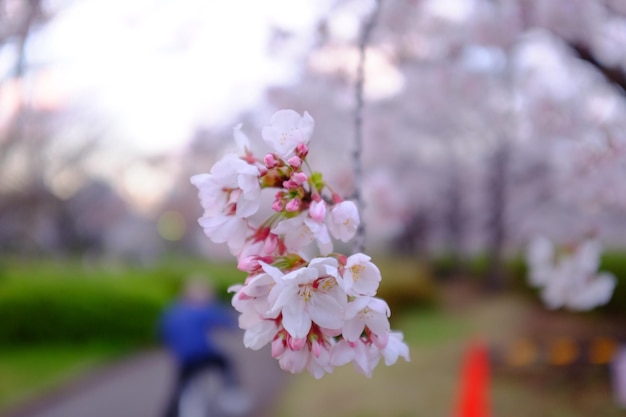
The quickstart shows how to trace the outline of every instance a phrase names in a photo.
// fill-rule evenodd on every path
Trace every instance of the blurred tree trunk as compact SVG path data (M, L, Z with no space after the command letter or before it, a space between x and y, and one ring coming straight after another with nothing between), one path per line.
M41 0L30 0L21 2L20 6L22 11L15 19L9 20L5 12L7 6L6 1L0 1L0 47L11 42L15 45L15 60L12 71L8 78L16 81L17 85L17 99L19 108L7 132L6 137L0 137L0 168L2 168L12 149L19 143L22 138L25 123L24 116L25 99L23 90L22 79L26 71L26 57L27 53L26 49L29 38L34 29L44 20L41 5Z
M418 208L409 215L410 216L404 225L403 231L393 238L392 243L392 247L395 253L405 256L414 256L420 259L427 259L428 240L430 229L429 218L427 210L423 208Z
M506 216L507 200L509 184L508 165L510 158L510 147L504 139L496 149L490 160L486 181L487 197L487 210L489 214L487 222L487 248L488 252L486 285L488 290L497 291L504 288L506 279L506 272L504 266L504 249L507 235Z
M454 168L450 176L448 185L445 196L446 206L443 214L444 228L446 236L447 247L452 265L453 274L457 274L463 272L464 268L463 261L463 249L466 231L465 226L465 215L463 205L463 189L459 170Z

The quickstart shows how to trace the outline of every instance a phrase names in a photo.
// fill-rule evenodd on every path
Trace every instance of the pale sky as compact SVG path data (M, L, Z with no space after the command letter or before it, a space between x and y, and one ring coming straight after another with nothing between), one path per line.
M337 37L351 38L358 32L359 16L372 5L372 0L358 0L340 10L332 9L333 0L238 0L220 1L198 0L76 0L56 2L63 5L56 17L30 40L29 63L38 68L47 68L36 84L38 99L52 104L70 101L114 126L112 138L105 138L112 147L118 142L141 154L164 153L184 145L198 125L228 127L235 125L238 112L262 105L263 93L270 84L288 85L297 81L299 68L309 51L318 21L332 10L330 28ZM475 2L469 0L429 0L424 4L430 13L452 20L463 20L471 11ZM277 52L270 49L273 27L294 34ZM3 60L0 50L0 72Z
M138 201L152 201L167 190L167 181L138 161L120 173L120 155L149 155L175 152L187 143L197 126L210 126L228 129L240 122L237 113L262 106L265 89L271 85L287 85L298 82L298 71L308 58L318 22L329 15L328 29L334 37L355 45L362 16L370 10L374 0L356 0L337 9L332 8L334 0L238 0L220 1L198 0L59 0L63 6L55 17L29 40L28 63L37 75L30 95L41 105L69 105L92 118L107 126L101 138L107 153L99 153L89 166L91 171L108 178L113 175L122 188L143 193L131 198ZM471 11L470 0L428 0L426 6L430 13L451 20L463 20ZM367 84L366 93L373 87L388 95L402 88L401 74L393 77L369 77L378 80L392 80L384 85ZM60 195L69 196L77 187L58 177L51 186L58 186ZM275 28L292 35L279 42L279 48L272 49ZM370 54L371 65L376 69L377 54ZM79 119L70 120L71 124L79 125ZM0 49L0 74L3 60ZM84 132L74 136L79 141Z
M71 2L32 40L29 57L32 64L48 66L44 90L50 95L84 101L121 128L121 139L141 152L154 153L174 148L185 142L197 124L233 126L236 112L259 104L266 86L273 84L288 84L297 80L298 60L307 50L312 39L313 29L321 15L328 11L330 1L286 0L251 1L247 0L212 1L184 0L83 0ZM282 55L268 50L273 26L295 34Z

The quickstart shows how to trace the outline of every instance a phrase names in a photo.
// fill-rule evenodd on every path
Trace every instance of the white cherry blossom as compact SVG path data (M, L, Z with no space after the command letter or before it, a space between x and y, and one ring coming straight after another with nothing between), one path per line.
M347 260L341 281L344 290L350 295L358 296L361 295L367 295L371 296L375 295L382 277L380 271L376 265L370 262L371 258L364 254L359 253L349 256Z
M256 213L260 205L259 199L261 190L259 182L260 173L257 167L251 165L232 154L227 154L213 166L209 174L201 174L191 177L191 182L199 189L199 196L204 212L204 216L215 216L223 214L235 215L242 218L248 217Z
M244 245L248 231L248 224L246 219L233 216L224 216L208 217L206 216L199 219L198 221L207 236L215 243L226 243L233 254L238 253Z
M333 250L333 244L325 224L317 221L312 218L305 212L296 217L283 220L272 229L272 233L279 235L284 235L285 242L286 246L295 252L301 251L311 243L315 241L319 250L320 254L324 256L330 254Z
M241 130L242 124L240 123L233 128L233 135L235 142L240 154L244 155L250 151L250 141L247 135Z
M572 295L568 303L568 307L574 310L578 310L583 311L592 309L599 305L603 305L609 302L611 298L617 283L616 277L612 274L608 273L600 273L589 279L588 279L583 290Z
M344 242L348 242L354 237L360 222L358 210L354 202L346 200L333 206L328 217L328 228L333 236L334 237Z
M262 320L246 329L243 341L245 347L254 350L258 350L262 348L272 341L276 334L278 328L274 321L270 320Z
M345 310L345 321L342 333L344 338L350 342L356 342L361 336L366 327L375 334L385 337L390 330L389 320L390 312L388 305L384 300L373 297L363 296L355 299L348 303Z
M272 288L269 298L273 303L269 313L273 314L282 313L282 323L286 331L294 338L301 338L306 337L310 330L313 322L322 327L333 329L340 329L343 325L344 310L347 300L345 294L339 286L333 273L336 269L336 261L332 258L316 258L310 262L308 266L293 271L279 278L275 287Z
M308 144L312 134L315 124L313 118L305 111L303 117L293 110L278 110L272 117L269 126L262 128L262 136L265 142L272 147L275 152L283 159L288 159L293 153L296 147L301 144Z
M248 223L246 219L258 211L260 194L259 171L256 167L247 163L234 155L229 154L216 163L208 174L200 174L192 177L190 182L198 188L198 193L204 212L202 217L198 220L206 235L215 243L226 243L234 254L238 253L244 245L248 232Z
M592 265L591 259L583 259L588 254L578 253L560 260L549 280L542 290L541 295L542 299L548 308L552 309L565 308L582 311L592 309L600 305L606 304L611 298L617 280L612 274L606 273L597 274L594 270L589 270Z
M331 373L334 369L330 361L331 354L329 349L324 345L314 341L314 346L311 351L307 365L307 369L309 373L315 377L316 379L320 379L325 373Z
M355 342L349 342L343 339L332 347L330 360L333 366L342 366L348 363L352 362L356 370L368 377L372 376L373 371L377 365L380 359L380 352L376 347L360 339Z
M525 254L527 263L529 267L529 281L532 286L537 287L545 285L549 279L554 267L554 248L551 242L544 236L540 236L535 238L531 241Z
M279 365L282 369L288 372L293 373L299 373L305 370L307 366L309 360L310 352L306 349L296 350L286 349L278 359Z
M616 284L616 278L610 273L598 273L601 251L601 244L596 239L588 239L567 253L555 257L552 243L544 238L537 238L531 244L527 253L527 260L529 267L529 280L532 286L541 287L540 296L547 308L552 309L565 308L578 311L589 310L606 303L610 300Z
M409 348L403 341L403 335L401 332L393 331L389 333L389 337L388 342L385 347L381 352L384 358L385 365L389 366L395 364L400 356L405 359L408 363L410 360Z

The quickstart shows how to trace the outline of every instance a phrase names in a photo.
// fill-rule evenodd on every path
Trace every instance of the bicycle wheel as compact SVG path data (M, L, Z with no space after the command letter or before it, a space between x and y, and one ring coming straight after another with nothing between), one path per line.
M208 369L199 373L189 383L183 392L179 404L179 417L222 417L218 400L223 387L223 381L220 372L212 369Z

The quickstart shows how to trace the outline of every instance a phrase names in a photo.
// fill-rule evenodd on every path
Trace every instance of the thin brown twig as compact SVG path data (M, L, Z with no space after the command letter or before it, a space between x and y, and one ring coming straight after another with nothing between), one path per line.
M361 191L362 175L362 160L363 137L362 130L364 99L363 101L364 71L367 47L372 31L376 24L381 7L382 0L375 0L375 4L373 9L369 16L365 19L361 32L359 40L359 59L357 67L355 95L356 99L356 104L354 112L355 144L353 155L354 187L354 192L353 197L361 217L363 216L365 205L363 200ZM362 252L364 248L365 236L365 225L362 218L354 240L354 252Z

